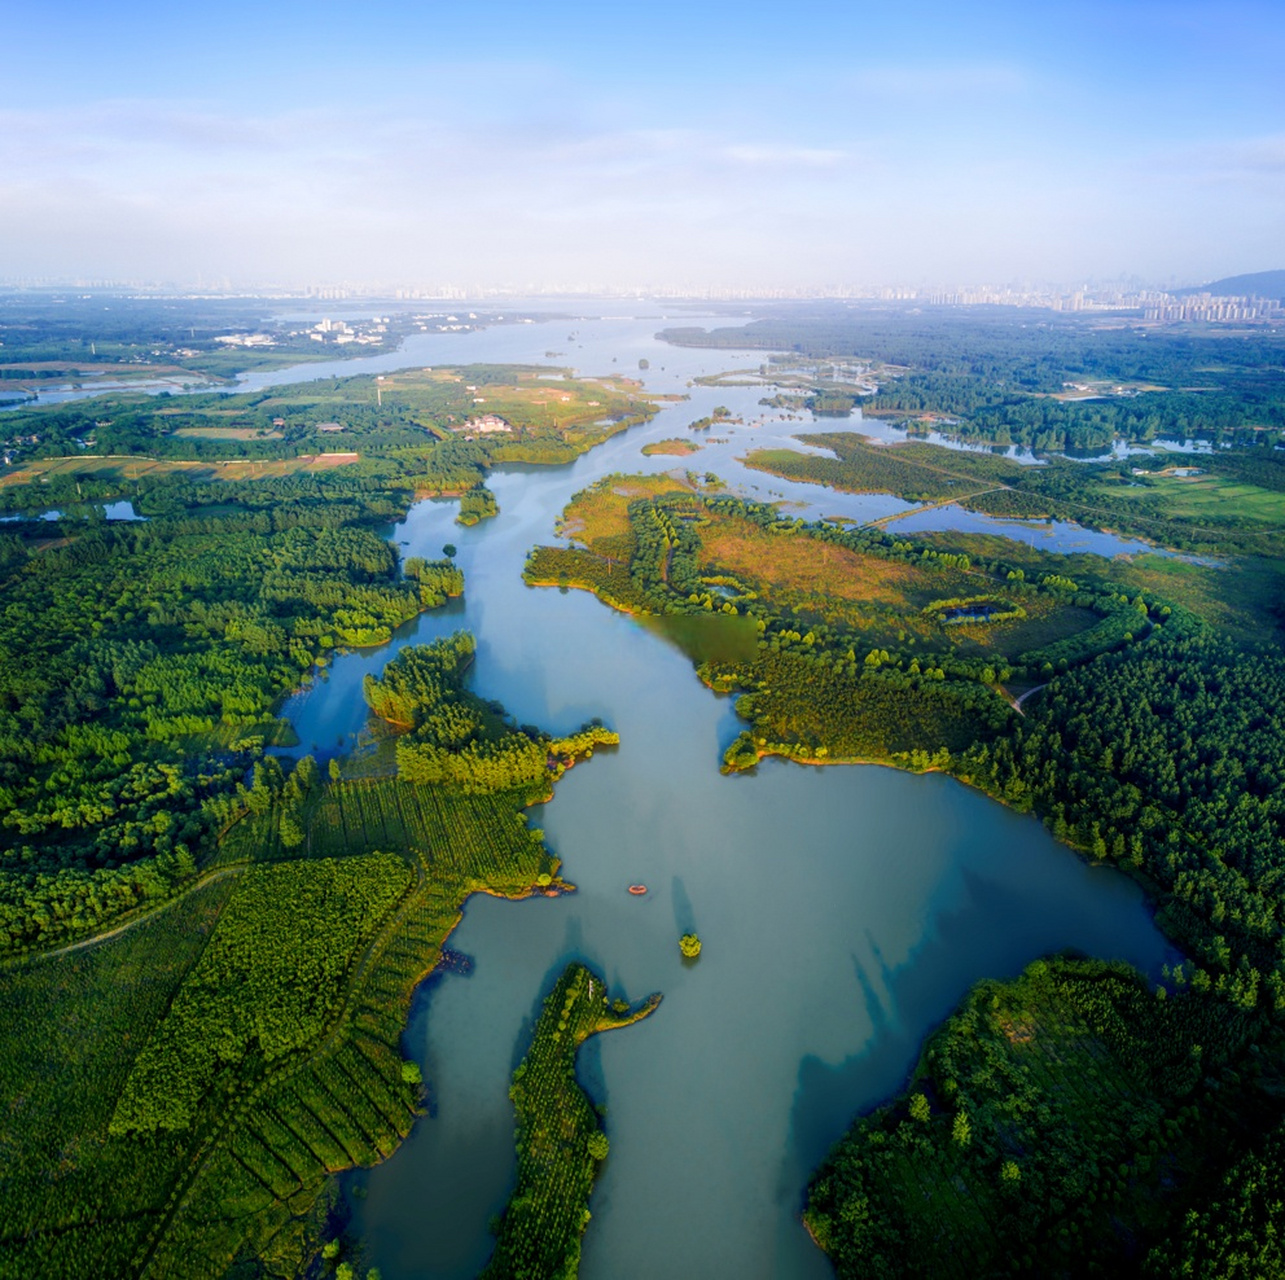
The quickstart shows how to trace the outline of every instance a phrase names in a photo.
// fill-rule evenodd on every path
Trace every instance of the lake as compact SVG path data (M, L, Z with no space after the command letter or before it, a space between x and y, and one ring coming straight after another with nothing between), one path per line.
M606 1110L611 1151L593 1199L580 1274L587 1280L650 1280L665 1274L803 1279L831 1274L798 1221L807 1175L856 1113L898 1090L928 1033L979 977L1013 975L1035 956L1070 947L1156 971L1170 953L1137 886L1112 869L1091 867L1054 841L1034 819L1013 814L942 775L913 776L874 766L814 768L770 760L749 776L721 777L720 754L741 728L730 703L701 686L678 637L613 612L584 592L526 588L519 575L528 548L552 540L553 521L573 493L610 471L713 470L750 496L789 498L806 514L884 514L896 499L830 493L744 470L734 459L757 443L774 443L811 424L774 419L756 404L761 389L690 388L692 396L563 469L505 468L491 478L502 513L467 530L454 523L454 502L422 501L389 534L404 555L435 556L450 541L466 574L465 598L405 626L388 647L338 657L324 678L285 706L306 750L325 756L349 750L367 722L360 681L402 646L468 626L479 638L474 684L521 720L566 733L596 715L621 733L621 744L568 773L551 803L532 812L578 893L515 903L475 896L449 945L473 958L471 973L434 976L418 992L404 1048L423 1065L433 1111L384 1165L346 1177L355 1228L386 1280L459 1280L476 1275L489 1253L488 1219L504 1205L515 1169L508 1077L524 1051L540 1001L568 959L583 959L605 973L615 996L665 995L652 1019L592 1040L581 1053L580 1076ZM656 320L600 323L583 371L637 373L638 356L650 358L649 386L684 390L695 370L735 367L736 353L677 352L654 342ZM496 351L478 334L432 338L433 358L531 360L553 343L536 325L497 331ZM719 403L746 421L707 433L728 440L688 459L641 456L641 445L673 435ZM683 963L676 939L693 928L705 944L698 962ZM645 899L626 893L638 881L650 886Z

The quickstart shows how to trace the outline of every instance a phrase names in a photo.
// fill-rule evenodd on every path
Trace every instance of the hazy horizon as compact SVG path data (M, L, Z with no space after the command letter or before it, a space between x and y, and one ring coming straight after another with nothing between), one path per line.
M1182 285L1278 266L1285 235L1285 126L1278 69L1285 46L1285 10L1265 3L908 4L891 14L868 6L813 3L784 12L759 4L523 7L491 0L468 7L289 3L258 11L239 0L200 14L145 1L122 11L57 0L7 14L12 57L0 97L0 276L280 284L356 282L539 289L759 289L1135 277Z

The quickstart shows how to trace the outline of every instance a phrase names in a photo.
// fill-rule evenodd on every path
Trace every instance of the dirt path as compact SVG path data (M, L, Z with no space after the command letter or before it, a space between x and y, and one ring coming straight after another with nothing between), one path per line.
M51 950L38 952L15 959L9 966L15 967L62 956L98 945L119 936L138 925L149 921L178 903L197 890L244 869L250 863L239 863L209 871L197 877L179 893L104 931Z
M1014 708L1020 715L1024 716L1023 704L1034 694L1039 692L1048 687L1046 683L1034 687L1026 691L1019 697L1012 701Z

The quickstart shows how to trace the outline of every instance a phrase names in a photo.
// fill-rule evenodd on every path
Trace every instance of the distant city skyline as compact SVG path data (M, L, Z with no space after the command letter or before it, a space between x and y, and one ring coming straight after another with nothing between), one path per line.
M1015 282L1137 281L1137 288L1177 287L1285 264L1285 93L1278 71L1285 54L1285 9L1278 4L1127 0L1027 5L924 0L895 8L809 1L786 12L757 2L597 6L559 0L539 8L488 0L465 7L380 0L361 8L325 0L260 7L233 0L210 12L141 0L113 10L75 0L23 1L5 14L10 58L0 96L0 279L167 283L182 288L441 288L482 291L802 293L879 287L960 292Z

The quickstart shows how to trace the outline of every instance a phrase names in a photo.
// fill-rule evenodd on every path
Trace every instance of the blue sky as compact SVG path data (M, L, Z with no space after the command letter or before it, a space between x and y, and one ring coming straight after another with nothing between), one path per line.
M839 284L1064 281L1132 274L1163 283L1285 265L1285 3L925 3L679 4L346 3L97 4L20 0L5 7L6 60L0 82L0 276L307 283L771 287Z

